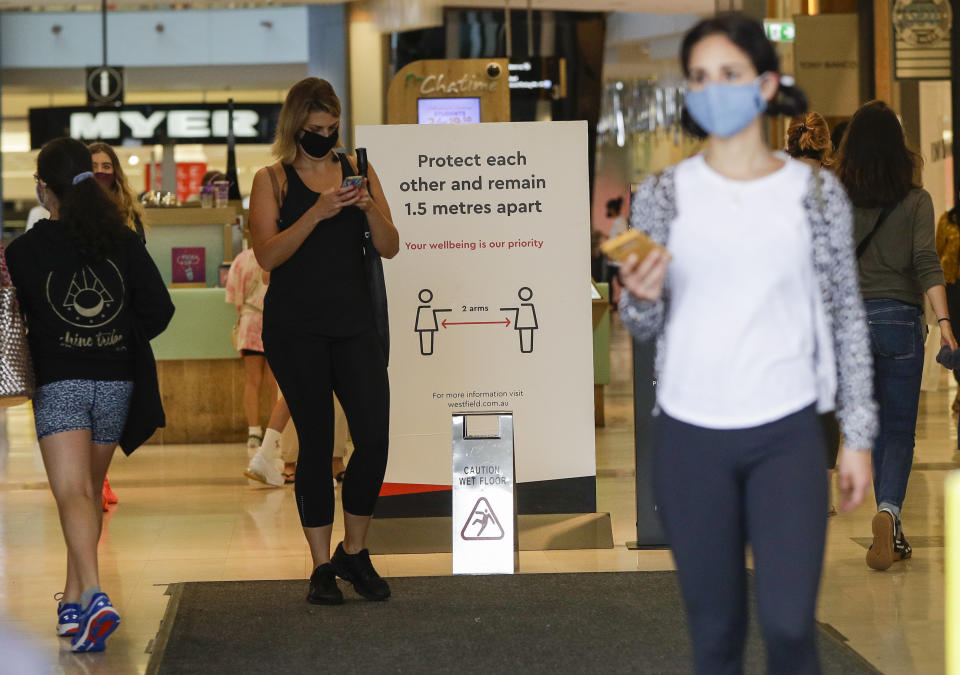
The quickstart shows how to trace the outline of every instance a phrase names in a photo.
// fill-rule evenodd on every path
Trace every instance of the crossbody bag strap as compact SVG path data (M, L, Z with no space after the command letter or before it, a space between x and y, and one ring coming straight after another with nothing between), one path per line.
M875 235L887 218L892 212L896 206L896 204L884 206L880 213L877 221L870 233L863 239L856 249L856 255L858 259L862 257Z

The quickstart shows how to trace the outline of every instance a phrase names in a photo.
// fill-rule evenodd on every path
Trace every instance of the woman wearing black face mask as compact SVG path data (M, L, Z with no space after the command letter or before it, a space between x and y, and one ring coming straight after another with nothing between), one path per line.
M141 240L145 242L145 232L143 224L143 209L129 185L115 151L110 145L100 142L96 142L89 145L95 178L111 197L124 217L128 226L137 233Z
M375 171L369 166L369 179L359 188L342 186L345 177L356 174L356 160L333 152L337 145L341 105L331 85L322 79L308 78L291 87L280 113L273 151L280 161L257 172L251 192L250 221L255 255L262 268L272 274L264 304L263 339L265 353L290 410L300 441L295 487L297 507L314 562L307 601L317 604L340 604L343 600L335 576L348 580L364 598L383 601L390 595L389 585L375 572L364 544L366 532L382 483L387 461L389 397L385 352L377 333L363 264L364 218L368 221L373 246L382 257L391 258L399 251L399 236ZM334 429L333 392L341 400L356 446L346 470L342 490L345 537L331 559L330 552L334 506L331 469ZM274 447L266 447L251 460L246 476L271 485L283 484Z

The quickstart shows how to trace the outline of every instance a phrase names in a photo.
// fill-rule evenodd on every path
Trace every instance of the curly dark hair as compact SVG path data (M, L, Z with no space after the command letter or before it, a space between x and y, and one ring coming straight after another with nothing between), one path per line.
M91 153L85 144L75 139L63 137L46 142L41 149L37 161L37 175L59 200L59 221L68 235L74 242L81 257L96 261L101 260L114 249L122 238L131 234L117 206L92 176L74 184L74 178L83 173L92 171Z
M916 179L923 161L921 156L907 147L902 127L894 111L884 101L874 100L863 105L854 115L845 133L839 151L840 157L837 173L854 206L867 208L889 206L900 202L911 189L922 187Z

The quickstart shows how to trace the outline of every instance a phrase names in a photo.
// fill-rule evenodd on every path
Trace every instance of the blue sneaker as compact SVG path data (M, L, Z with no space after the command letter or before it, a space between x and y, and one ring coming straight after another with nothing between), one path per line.
M87 607L80 614L78 628L72 642L72 652L97 652L105 650L105 641L120 623L120 617L112 605L107 595L101 592L94 595Z
M81 610L80 604L75 603L64 603L59 601L63 598L63 593L58 593L53 598L58 601L58 620L56 630L58 636L63 637L71 637L76 634L79 624L79 617Z

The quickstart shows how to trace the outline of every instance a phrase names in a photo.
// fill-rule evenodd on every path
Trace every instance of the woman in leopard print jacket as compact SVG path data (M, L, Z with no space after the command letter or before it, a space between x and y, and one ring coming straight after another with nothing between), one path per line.
M778 70L777 55L757 22L731 13L702 21L684 37L680 59L689 84L685 102L685 127L710 141L703 152L645 181L633 201L631 223L663 247L641 261L632 255L622 266L621 317L636 338L658 340L654 483L666 537L674 554L687 611L697 673L741 672L747 612L744 546L749 542L755 559L755 585L769 672L818 673L815 608L825 542L827 499L824 437L817 413L837 406L846 444L838 466L843 509L856 508L870 482L870 449L878 421L873 401L871 352L852 245L850 204L835 177L765 147L761 113L797 115L805 110L805 98Z

